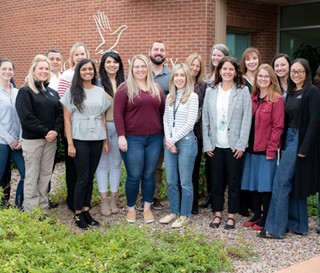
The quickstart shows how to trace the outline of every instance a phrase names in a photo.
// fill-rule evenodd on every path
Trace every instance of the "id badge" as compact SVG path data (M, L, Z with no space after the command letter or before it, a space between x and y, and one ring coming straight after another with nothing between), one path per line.
M226 127L226 122L222 120L221 120L218 126L218 130L220 131L224 131Z

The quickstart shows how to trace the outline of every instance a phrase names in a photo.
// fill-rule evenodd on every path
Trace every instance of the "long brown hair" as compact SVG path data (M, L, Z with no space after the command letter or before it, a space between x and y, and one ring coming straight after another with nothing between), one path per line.
M258 82L257 80L259 72L263 69L267 71L270 77L270 84L268 88L267 89L267 101L275 102L278 98L282 96L281 89L276 75L272 67L268 64L261 64L258 68L255 74L254 83L252 91L252 95L256 95L260 93L260 87L258 86Z

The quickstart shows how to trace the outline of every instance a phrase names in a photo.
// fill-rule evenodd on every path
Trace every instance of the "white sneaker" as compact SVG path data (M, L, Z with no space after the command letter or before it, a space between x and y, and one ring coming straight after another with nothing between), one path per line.
M180 217L176 219L171 226L171 228L178 228L186 226L188 224L189 220L187 217L183 218Z
M159 220L160 223L163 224L169 224L170 222L175 220L176 218L177 217L172 215L172 214L168 214L170 215L167 215Z

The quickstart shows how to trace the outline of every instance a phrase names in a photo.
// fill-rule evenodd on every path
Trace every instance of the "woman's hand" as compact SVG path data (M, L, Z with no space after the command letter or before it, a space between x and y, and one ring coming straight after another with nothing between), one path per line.
M110 150L109 143L108 144L108 140L107 138L104 142L103 148L103 152L107 154Z
M74 146L74 144L68 144L68 156L74 158L76 155L76 150Z
M9 144L9 145L11 149L11 150L18 149L20 148L17 148L19 144L19 141L17 140L13 140L13 142Z
M214 156L214 152L212 151L207 151L206 153L208 157L213 157Z
M266 157L266 160L273 160L275 158L273 157Z
M118 141L119 149L123 152L127 152L128 148L128 144L126 139L125 136L120 136L118 137Z
M172 145L168 142L170 141L164 140L164 143L167 149L172 153L178 153L178 149L177 149L176 145Z
M45 137L45 139L49 142L51 142L55 140L58 135L59 134L55 131L53 130L50 130Z
M301 154L299 152L298 157L303 158L307 157L305 156L307 155Z
M243 153L244 152L236 149L234 151L233 149L234 157L234 158L238 159L242 157Z

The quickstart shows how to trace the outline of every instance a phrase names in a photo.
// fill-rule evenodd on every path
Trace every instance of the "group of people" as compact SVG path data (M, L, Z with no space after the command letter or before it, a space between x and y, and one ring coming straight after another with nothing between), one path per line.
M198 214L198 195L200 164L204 152L206 160L206 179L208 193L204 207L210 203L214 215L209 227L220 228L224 215L225 192L228 188L225 229L234 229L236 224L236 213L248 216L248 208L252 210L253 216L242 225L260 231L259 236L265 238L282 239L288 230L302 235L308 232L307 196L315 194L320 191L318 168L320 149L317 139L320 132L320 91L312 82L312 74L307 59L297 59L292 62L286 54L277 54L271 64L261 63L260 51L255 48L246 48L240 63L230 55L229 49L223 44L213 45L210 57L210 72L205 76L205 66L199 53L192 53L184 63L175 65L171 71L164 63L166 59L166 46L162 41L156 41L150 45L149 59L143 55L136 55L131 59L126 80L121 56L115 51L104 52L97 70L85 45L81 43L74 44L70 51L69 63L70 68L61 74L63 55L57 50L51 50L45 55L37 55L32 62L25 86L18 91L10 82L14 75L13 63L7 58L0 59L0 100L5 106L0 109L0 161L0 180L4 177L8 158L12 158L21 176L16 196L16 205L29 212L39 205L45 215L49 207L48 193L57 145L65 145L65 157L67 193L67 205L74 213L75 224L83 229L100 224L90 214L94 174L96 178L101 198L101 212L105 217L118 212L117 197L121 176L122 160L126 170L125 190L127 203L126 221L136 223L137 209L143 210L144 223L154 222L153 209L163 209L159 196L162 180L162 166L164 162L170 207L170 213L159 220L160 224L170 224L174 229L188 224L191 214ZM140 190L142 198L137 201Z

